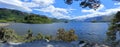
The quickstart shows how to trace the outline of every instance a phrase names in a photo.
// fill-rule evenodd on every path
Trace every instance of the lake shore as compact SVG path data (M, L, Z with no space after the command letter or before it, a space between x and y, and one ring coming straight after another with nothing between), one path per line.
M9 25L11 24L9 23L0 23L0 27L10 26Z
M79 41L68 42L60 41L56 41L52 40L49 42L48 42L45 40L39 40L37 41L29 42L25 43L19 42L15 43L13 42L3 43L1 44L9 45L14 46L12 47L19 46L17 47L24 45L24 44L29 45L33 45L37 43L39 46L46 46L50 45L54 47L60 46L69 47L91 47L89 46L94 47L111 47L105 44L92 43L84 42L80 43ZM38 47L38 46L37 45L37 47Z

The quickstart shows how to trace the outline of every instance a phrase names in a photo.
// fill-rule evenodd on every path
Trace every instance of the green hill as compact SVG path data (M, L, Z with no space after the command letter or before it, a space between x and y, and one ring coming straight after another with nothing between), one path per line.
M51 23L52 22L51 18L45 17L47 16L39 15L31 13L22 12L17 10L13 10L4 8L0 8L0 22L14 22L27 23Z

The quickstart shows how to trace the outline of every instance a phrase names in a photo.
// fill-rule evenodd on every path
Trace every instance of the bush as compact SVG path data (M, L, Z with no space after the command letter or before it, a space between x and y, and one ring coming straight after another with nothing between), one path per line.
M75 31L72 29L67 32L63 29L59 29L57 34L57 38L58 40L62 40L68 42L74 41L78 39L77 35L75 35Z
M39 40L43 39L43 35L40 33L38 33L36 37L37 40Z
M52 36L50 35L46 35L44 39L52 40Z

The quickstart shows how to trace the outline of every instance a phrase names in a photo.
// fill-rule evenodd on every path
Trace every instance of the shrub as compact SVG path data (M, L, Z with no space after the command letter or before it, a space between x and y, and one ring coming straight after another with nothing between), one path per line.
M62 40L68 42L74 41L78 39L77 35L76 35L74 30L72 29L67 32L63 29L59 29L57 34L57 38L58 40Z

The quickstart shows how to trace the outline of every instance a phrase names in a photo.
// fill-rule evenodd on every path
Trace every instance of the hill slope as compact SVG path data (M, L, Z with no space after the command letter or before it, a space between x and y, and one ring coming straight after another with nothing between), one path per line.
M30 13L22 12L17 10L13 10L4 8L0 8L0 22L20 22L24 23L22 22L27 23L48 23L52 22L51 19L51 18L46 17L46 16L34 14Z

